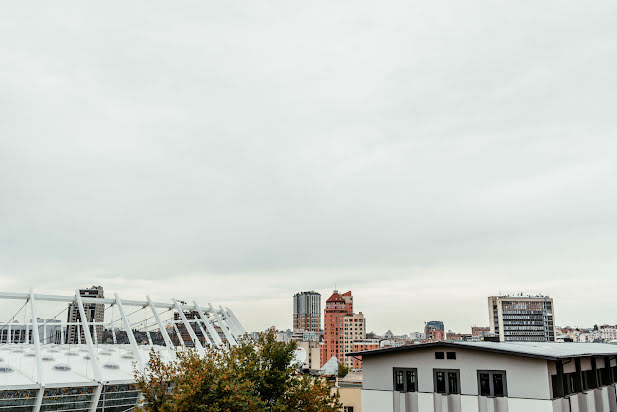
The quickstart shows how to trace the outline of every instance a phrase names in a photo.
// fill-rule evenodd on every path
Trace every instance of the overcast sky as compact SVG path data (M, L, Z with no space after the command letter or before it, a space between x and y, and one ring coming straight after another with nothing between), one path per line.
M0 290L68 294L76 288L97 284L128 297L181 298L215 302L232 307L248 330L291 327L292 294L304 290L318 290L324 303L334 287L354 292L356 310L365 313L369 331L405 333L422 329L425 320L442 319L448 329L468 332L471 324L488 324L487 296L501 292L540 292L554 297L557 324L581 325L616 321L617 253L617 4L613 1L496 1L302 2L282 1L168 2L7 2L0 11Z

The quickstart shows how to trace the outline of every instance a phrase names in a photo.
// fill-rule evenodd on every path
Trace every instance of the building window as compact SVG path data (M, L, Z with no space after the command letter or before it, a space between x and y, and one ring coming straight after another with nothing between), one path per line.
M444 359L444 352L435 352L435 359Z
M456 352L447 352L447 359L455 360L456 358Z
M417 369L413 368L394 368L394 390L400 392L417 392Z
M447 394L460 394L459 370L449 369L451 370L441 369L434 369L434 392L438 393Z
M494 371L482 370L478 372L478 390L480 396L501 397L507 397L506 371Z
M353 406L344 406L343 408L343 412L354 412L354 410Z

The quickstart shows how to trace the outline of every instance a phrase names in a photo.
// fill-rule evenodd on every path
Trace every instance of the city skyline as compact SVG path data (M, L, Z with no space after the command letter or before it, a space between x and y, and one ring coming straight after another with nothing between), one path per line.
M6 3L0 16L0 114L0 290L64 290L94 284L141 299L145 289L158 298L187 296L229 304L251 330L290 325L289 293L314 289L325 296L334 286L354 291L371 331L380 325L397 333L420 330L425 320L442 319L448 329L463 330L471 323L487 325L485 297L507 290L549 294L556 300L556 324L614 323L617 260L616 120L617 73L615 3L563 1L553 7L515 2L499 6L455 1L376 5L361 0L351 7L319 2L297 5L275 0L270 6L252 2L183 5L172 12L162 1L149 4L148 13L107 3L75 3L69 10L47 3L38 5L38 14L21 2Z

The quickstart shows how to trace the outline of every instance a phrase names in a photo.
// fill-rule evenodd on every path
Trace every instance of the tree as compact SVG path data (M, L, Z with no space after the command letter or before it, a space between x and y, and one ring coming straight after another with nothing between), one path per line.
M199 356L196 351L190 349L177 352L176 360L167 363L162 361L160 355L152 349L150 359L143 374L135 370L136 384L143 394L145 401L144 408L148 411L182 412L197 411L211 412L228 411L270 411L274 412L313 411L333 412L341 409L338 393L331 393L329 384L323 379L299 374L293 362L296 346L295 342L288 343L277 342L275 333L271 330L260 335L256 344L246 336L240 339L239 344L229 349L209 349L205 356Z
M339 362L338 365L338 377L341 378L345 377L348 373L349 372L349 368L344 365L343 363Z

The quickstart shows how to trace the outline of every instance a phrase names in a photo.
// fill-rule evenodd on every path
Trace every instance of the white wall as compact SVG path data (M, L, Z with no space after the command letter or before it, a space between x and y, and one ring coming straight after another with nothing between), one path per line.
M433 348L396 352L374 356L364 356L363 361L363 389L393 391L393 367L399 367L418 368L418 388L420 392L433 392L433 369L460 369L461 395L478 395L477 370L506 370L508 397L513 398L523 398L551 400L548 367L546 360L530 358L459 348ZM456 351L457 360L437 360L433 354L437 351Z

